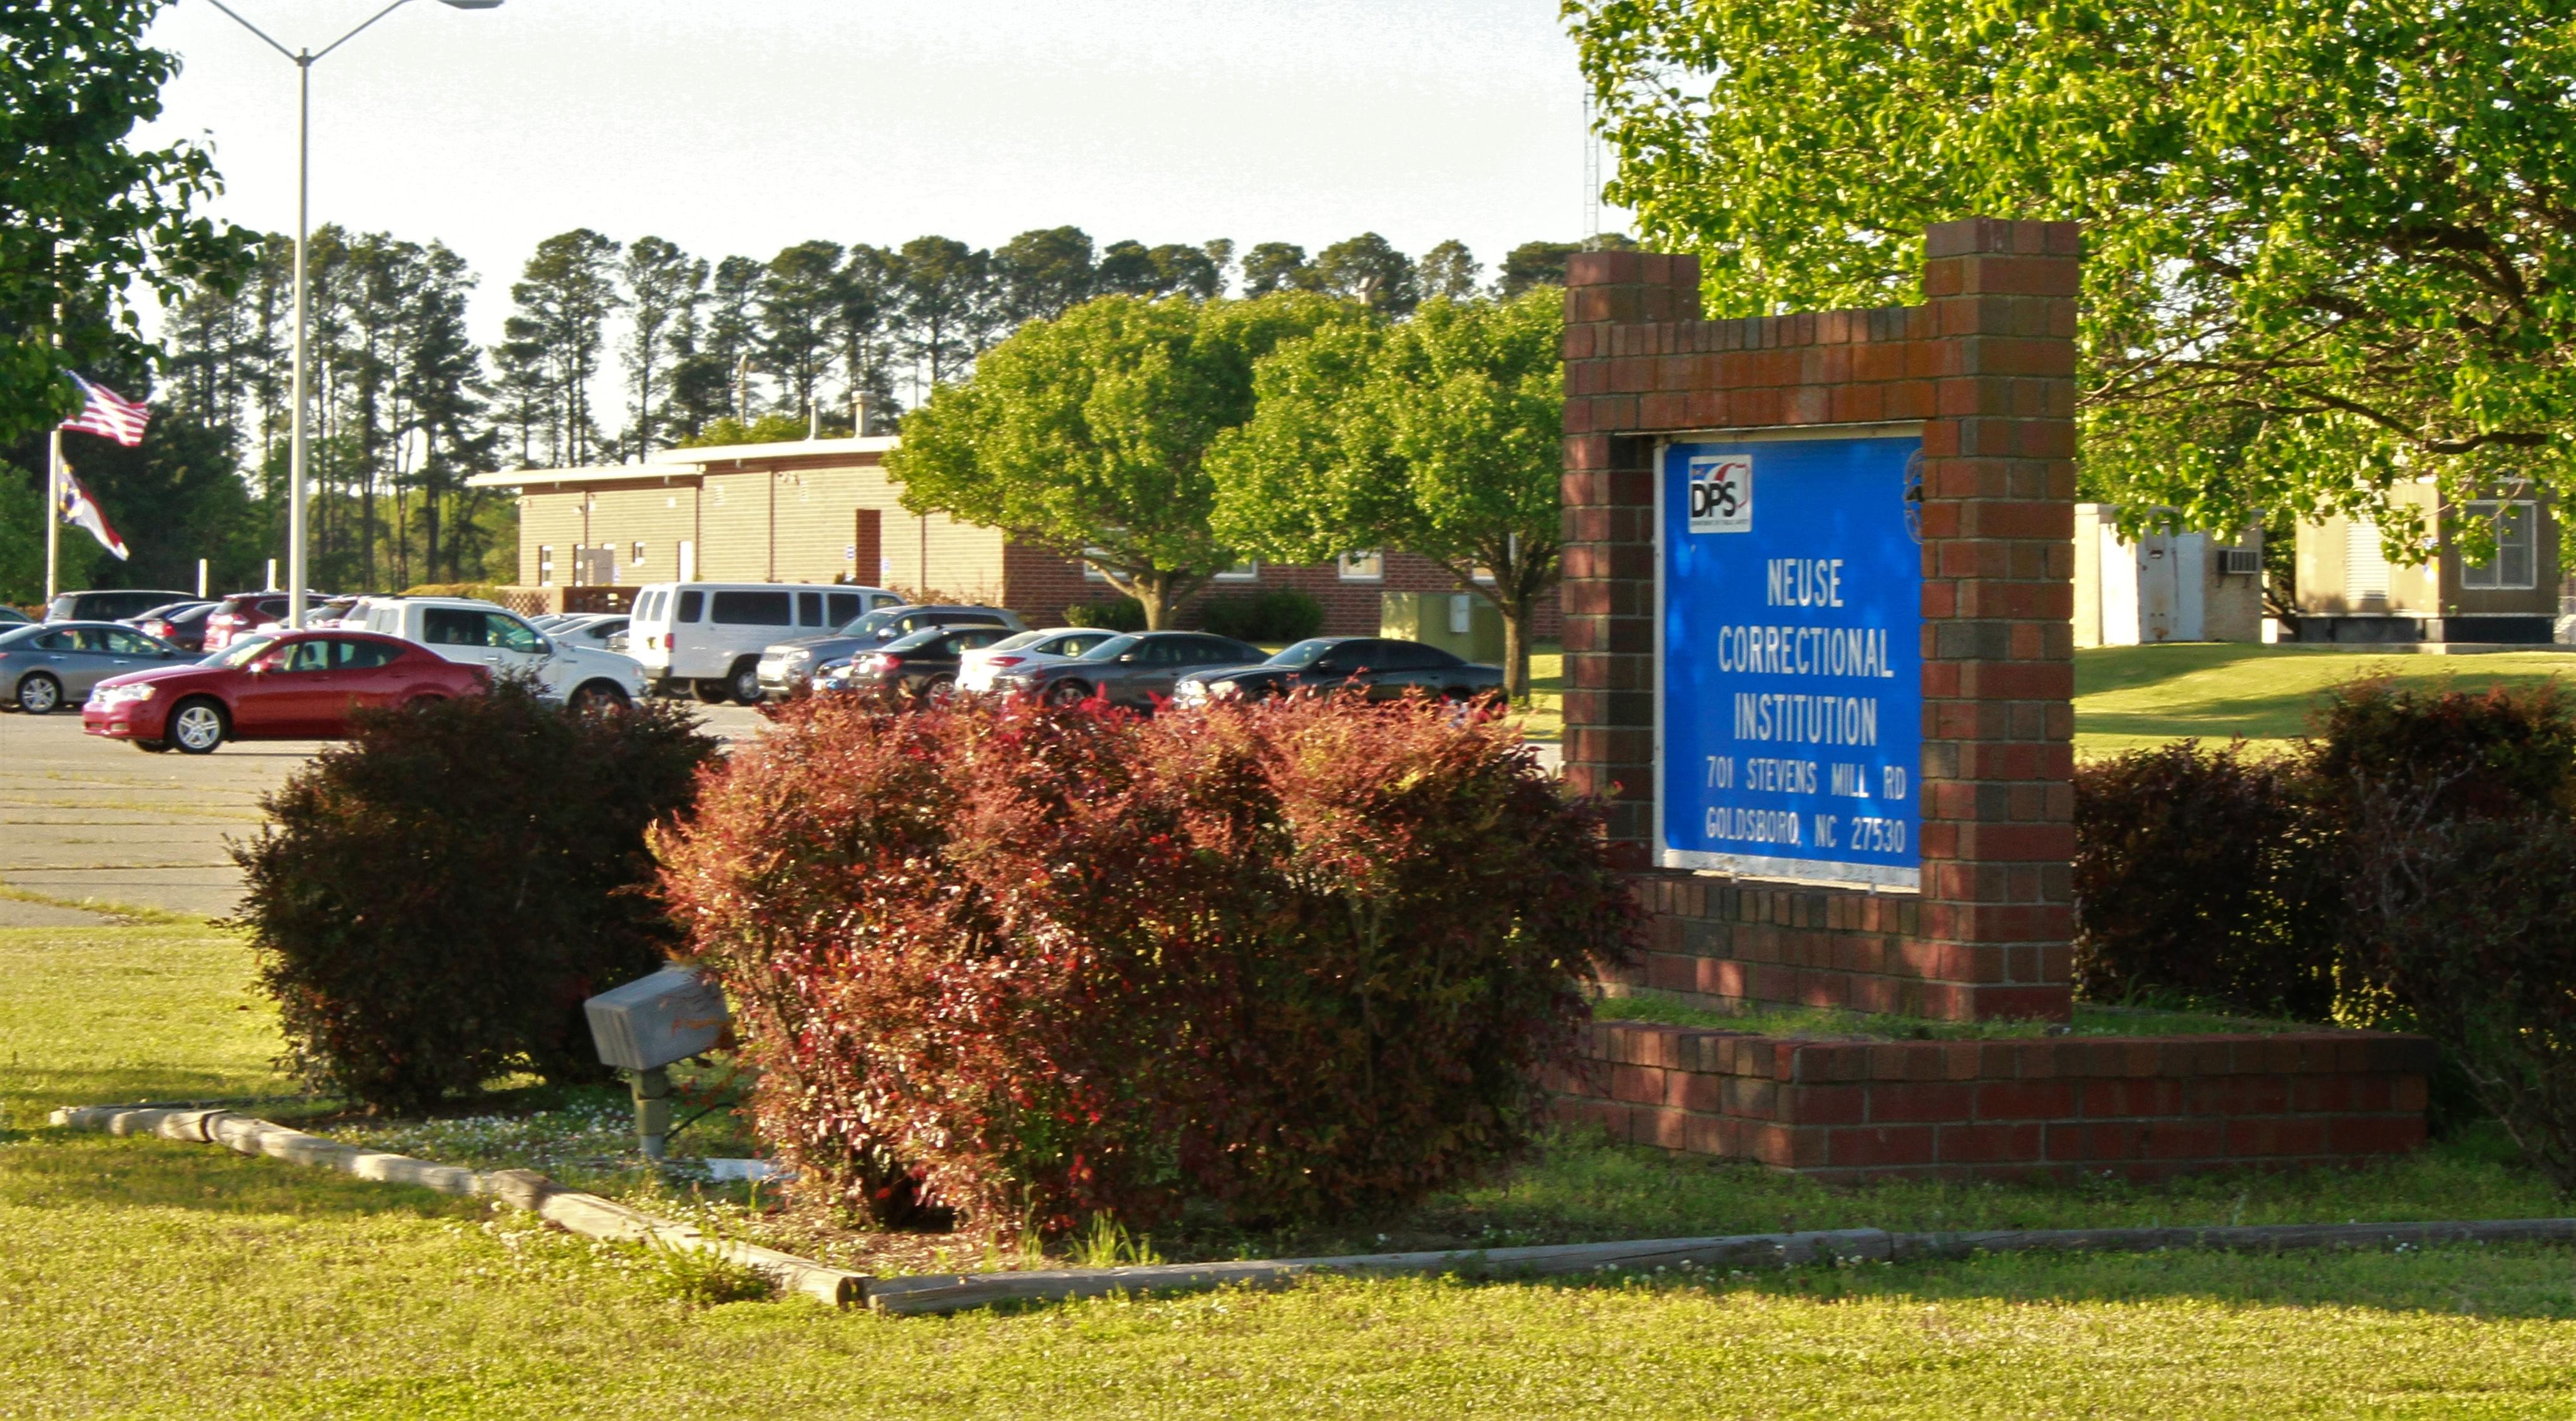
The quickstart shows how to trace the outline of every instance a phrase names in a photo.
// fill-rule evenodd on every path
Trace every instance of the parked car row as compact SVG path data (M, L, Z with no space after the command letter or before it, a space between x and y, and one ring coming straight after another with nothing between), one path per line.
M940 699L960 691L1035 695L1055 705L1094 700L1136 708L1357 686L1374 698L1415 692L1463 700L1498 691L1502 673L1417 642L1377 637L1313 637L1273 655L1236 639L1191 630L1123 634L1079 626L1032 629L1008 609L968 604L910 605L888 589L753 584L663 584L642 589L632 614L568 614L529 620L491 602L462 598L385 596L314 598L305 630L282 629L285 594L259 593L140 609L141 627L103 619L64 620L0 629L0 690L9 706L38 715L81 703L88 732L160 750L207 753L225 740L341 735L354 709L481 691L495 675L525 674L550 696L585 709L623 706L653 691L751 703L816 691ZM775 640L781 628L809 634Z

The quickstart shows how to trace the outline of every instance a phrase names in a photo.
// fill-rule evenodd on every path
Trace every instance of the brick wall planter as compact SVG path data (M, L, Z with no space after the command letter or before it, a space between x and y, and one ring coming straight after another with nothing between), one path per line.
M1788 1172L1835 1181L1888 1177L2014 1177L2109 1172L2145 1180L2212 1168L2347 1165L2410 1151L2423 1142L2426 1081L2434 1047L2422 1037L2349 1031L2156 1037L2049 1037L1959 1041L1882 1041L1785 1037L1624 1021L1592 1024L1583 1062L1556 1082L1560 1120L1607 1129L1617 1139L1686 1153L1755 1161Z

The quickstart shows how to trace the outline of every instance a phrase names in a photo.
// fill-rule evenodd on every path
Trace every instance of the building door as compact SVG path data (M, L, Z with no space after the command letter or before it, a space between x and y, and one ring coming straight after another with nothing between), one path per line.
M697 570L695 540L680 540L677 550L677 581L686 583L696 580Z
M855 513L852 566L855 580L863 585L877 586L884 570L882 529L883 513L880 509L860 508Z
M2138 610L2139 614L2138 641L2151 645L2175 639L2177 604L2179 600L2178 563L2171 534L2153 533L2145 535L2137 547Z

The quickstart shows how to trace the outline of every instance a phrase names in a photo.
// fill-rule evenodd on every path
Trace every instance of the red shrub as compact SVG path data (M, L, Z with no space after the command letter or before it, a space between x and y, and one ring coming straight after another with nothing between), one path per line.
M1426 704L1301 700L1159 719L973 703L896 715L830 697L797 706L705 782L696 819L664 841L665 889L703 958L734 993L745 1049L764 1072L754 1105L762 1129L811 1186L893 1222L922 1205L953 1207L981 1232L1068 1228L1096 1212L1150 1224L1192 1198L1217 1201L1239 1218L1299 1218L1414 1198L1503 1160L1524 1145L1544 1103L1538 1075L1570 1048L1589 968L1626 950L1636 915L1587 809L1566 804L1509 731Z

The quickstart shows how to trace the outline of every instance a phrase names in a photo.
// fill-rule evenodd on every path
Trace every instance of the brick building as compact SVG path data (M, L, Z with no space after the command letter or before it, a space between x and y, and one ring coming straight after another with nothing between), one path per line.
M899 487L882 465L897 436L871 436L656 451L642 463L606 467L513 471L477 476L475 486L517 489L520 499L518 584L529 589L700 580L806 582L852 581L1010 607L1035 625L1054 625L1068 605L1116 596L1104 579L1063 553L941 515L917 516L901 507ZM1248 565L1216 579L1192 601L1266 587L1298 587L1323 603L1330 633L1375 633L1384 592L1456 592L1454 578L1428 558L1390 551L1323 565ZM1561 621L1552 603L1535 620L1534 639L1557 638Z

